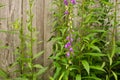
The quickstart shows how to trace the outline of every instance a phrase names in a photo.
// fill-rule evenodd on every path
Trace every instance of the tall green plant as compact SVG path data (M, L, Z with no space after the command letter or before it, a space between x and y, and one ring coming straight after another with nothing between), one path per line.
M19 79L30 80L39 80L37 79L41 78L41 74L45 72L47 68L48 67L43 67L42 65L38 64L36 64L34 63L35 59L39 58L41 54L42 56L43 52L44 51L42 51L38 53L34 53L33 47L35 46L35 43L37 43L37 38L36 34L37 32L35 28L32 23L33 23L33 19L34 15L32 9L32 8L34 4L34 0L28 0L29 4L29 10L27 10L27 17L28 17L26 25L28 26L26 26L27 28L27 34L25 31L25 26L21 25L23 24L19 22L19 20L16 21L13 26L15 30L16 28L19 32L20 45L16 50L15 52L16 56L16 61L13 65L13 66L17 64L18 64L19 67L18 70L15 71L16 74L16 71L20 74L18 76L15 80ZM21 21L22 23L22 20Z
M55 0L53 5L56 5L57 9L54 14L55 21L54 22L55 24L53 25L55 30L54 29L55 35L51 38L54 42L53 49L53 55L52 53L51 57L53 60L53 64L55 69L53 79L51 76L51 80L77 80L109 80L113 79L118 80L119 71L115 71L119 68L116 66L120 65L119 60L118 51L119 53L119 44L116 44L116 26L118 25L116 17L117 6L117 2L116 1L115 6L108 0L97 0L99 1L91 0L83 0L80 2L78 1L75 8L77 9L78 9L77 17L79 20L76 27L74 26L72 22L69 24L70 20L70 17L74 18L76 16L69 16L73 10L74 8L70 8L74 6L72 6L67 3L72 2L76 1L74 0L64 0L64 3L63 0ZM74 52L73 52L71 56L67 57L68 55L66 57L66 52L70 47L71 49L71 43L69 47L66 51L66 45L65 45L68 40L68 37L66 41L66 36L67 36L72 33L73 38L72 47ZM69 28L69 26L71 23L72 23L72 28ZM69 29L70 30L74 31L69 33ZM113 11L114 9L114 12L110 12Z

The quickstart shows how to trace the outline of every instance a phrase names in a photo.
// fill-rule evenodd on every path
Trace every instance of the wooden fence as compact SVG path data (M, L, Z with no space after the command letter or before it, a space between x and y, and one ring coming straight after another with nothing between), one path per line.
M47 42L47 41L50 37L51 33L50 33L52 29L50 23L50 19L51 11L50 13L51 0L34 0L34 5L33 9L34 15L33 26L36 26L38 32L39 32L38 36L37 36L39 41L43 41L43 43L42 44L38 44L34 47L34 51L37 52L44 50L45 52L36 62L41 64L45 66L48 66L51 62L48 58L51 53L51 42ZM4 7L0 9L0 18L4 18L4 19L0 21L0 30L10 31L12 27L12 23L18 19L22 19L23 26L26 26L27 15L26 14L26 9L27 11L29 7L28 4L28 0L0 0L0 4L1 3L5 5ZM10 65L14 62L15 58L13 51L18 47L19 43L19 39L18 35L14 34L10 34L9 32L0 32L0 68L2 68L6 71L10 73L13 71L8 68L9 64ZM3 50L3 46L7 46L11 48L4 48ZM49 70L48 73L45 74L45 76L49 74ZM48 77L44 77L46 78ZM46 80L48 79L44 79Z

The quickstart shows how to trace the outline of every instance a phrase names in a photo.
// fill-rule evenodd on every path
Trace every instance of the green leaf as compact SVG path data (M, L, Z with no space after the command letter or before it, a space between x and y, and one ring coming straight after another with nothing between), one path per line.
M99 33L103 32L107 32L104 30L91 30L91 32L95 32L96 33L101 32Z
M81 75L79 74L76 75L76 80L81 80Z
M36 73L36 76L39 76L44 73L47 69L47 67L45 67L41 69Z
M63 37L65 33L65 32L67 29L68 28L63 28L65 29L60 29L60 30L62 34Z
M106 80L109 80L109 78L107 74L106 76Z
M111 68L112 68L116 66L120 65L120 61L115 62L112 66L111 64Z
M90 14L86 16L86 19L84 23L88 23L91 19L92 20L93 13L90 13Z
M102 4L109 5L107 6L112 6L112 3L108 2L105 0L101 0Z
M0 46L0 49L9 49L11 47L7 46Z
M98 57L103 56L107 56L105 54L99 53L84 53L84 55L88 56L86 55Z
M57 38L54 37L50 40L54 42L57 41L62 40L62 37L55 37Z
M53 80L55 79L51 77L48 79Z
M12 79L15 80L29 80L27 78L23 78L17 77L19 78Z
M83 59L82 64L87 72L89 76L90 66L89 68L89 64L85 59L84 61Z
M88 79L93 80L103 80L94 76L90 76L92 77L89 76L87 77L82 77L83 80L87 78L87 80L90 80Z
M108 56L110 64L111 65L112 65L112 61L113 62L111 57L110 56L109 54Z
M0 3L0 7L6 6Z
M104 67L106 63L104 61L101 67L101 68L105 68Z
M59 80L63 80L62 79L65 74L65 72L64 72L60 75Z
M70 71L75 70L79 70L81 68L79 66L75 65L71 65L69 68Z
M33 56L33 59L35 59L41 56L44 52L45 51L42 51L38 53Z
M115 72L113 70L112 73L114 76L115 80L118 80L118 78Z
M99 41L98 39L94 39L93 41L92 39L91 45L93 45Z
M90 45L90 49L91 47L92 49L97 51L100 52L101 52L101 51L98 46L92 45Z
M54 72L54 79L58 79L59 74L60 76L61 67L57 67L56 72L55 74Z
M91 69L99 70L105 72L106 72L102 67L98 66L90 66Z
M12 25L13 29L18 30L20 28L20 24L19 20L15 20L17 21L13 22L13 27Z
M110 57L113 58L116 52L116 48L115 41L113 41L112 52Z
M15 62L9 66L10 68L15 67L18 63L19 62Z
M31 71L32 69L32 63L28 62L28 66L30 69Z
M39 68L43 68L43 66L39 64L36 64L32 67Z
M68 69L67 71L63 71L65 75L64 74L63 80L68 80L70 71Z
M7 79L8 75L4 70L0 69L0 77L5 78L3 79Z

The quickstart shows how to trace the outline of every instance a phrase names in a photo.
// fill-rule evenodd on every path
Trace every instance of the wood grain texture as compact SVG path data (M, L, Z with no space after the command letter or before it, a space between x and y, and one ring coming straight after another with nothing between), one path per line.
M52 50L52 42L48 42L49 38L53 35L51 34L52 30L52 23L51 25L52 21L51 17L52 11L49 11L53 8L51 7L52 5L51 1L53 0L45 0L45 1L44 4L45 2L44 9L44 48L45 52L44 57L44 66L47 66L51 65L52 62L49 58L50 55ZM53 71L49 68L48 72L46 72L44 76L44 80L50 80L48 78L51 76L52 72Z
M12 73L13 69L10 69L9 66L13 63L15 59L15 55L13 54L15 49L16 49L16 48L18 41L18 37L14 34L10 33L10 32L12 29L12 24L16 19L20 17L20 10L21 12L20 8L20 4L21 4L20 0L1 0L0 2L6 6L1 9L3 10L0 10L0 17L5 18L5 19L1 21L1 25L0 30L9 31L7 32L0 33L0 37L1 35L0 39L2 43L1 45L5 47L9 47L7 48L1 48L0 55L1 62L0 65L1 68L8 72L8 73L11 78L15 76L16 75ZM19 11L16 10L20 9L19 10ZM15 4L18 3L17 5Z

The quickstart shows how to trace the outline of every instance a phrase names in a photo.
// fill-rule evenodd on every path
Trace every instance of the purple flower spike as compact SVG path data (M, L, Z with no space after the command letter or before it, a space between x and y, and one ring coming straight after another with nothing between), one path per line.
M71 44L69 41L66 45L65 43L65 48L67 48L72 45Z
M67 5L68 5L68 1L66 0L64 0L64 4Z
M63 13L65 14L69 14L69 12L67 10Z
M69 52L73 52L73 48L68 49L71 51Z
M69 51L68 53L67 51L66 56L69 57L70 55Z
M71 43L69 42L67 43L68 47L71 46Z
M73 4L76 4L76 0L71 0L72 5Z

